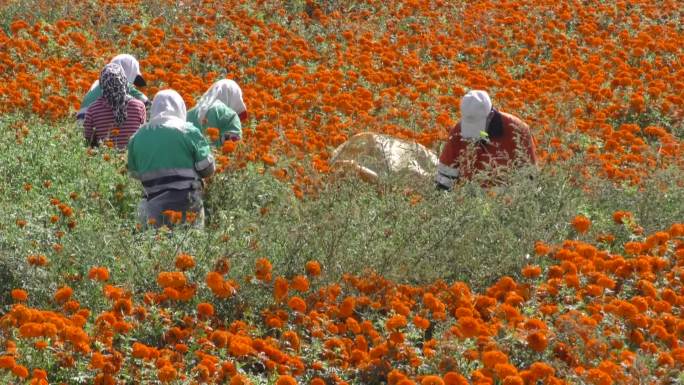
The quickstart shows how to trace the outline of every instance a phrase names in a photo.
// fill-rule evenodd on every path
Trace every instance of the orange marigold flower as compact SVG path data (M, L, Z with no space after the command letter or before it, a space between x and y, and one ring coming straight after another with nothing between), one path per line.
M535 254L541 256L545 255L551 252L551 248L544 243L540 241L536 241L534 246Z
M287 296L289 288L288 281L281 277L276 277L274 284L273 293L274 297L277 302L282 302Z
M106 363L104 355L98 352L95 352L91 357L90 363L90 367L94 369L102 369Z
M591 225L591 223L590 219L583 215L577 215L571 222L571 224L578 233L582 234L586 233L589 229Z
M628 222L632 220L633 216L632 212L626 211L615 211L612 216L613 220L616 224L623 224Z
M536 380L537 379L544 379L550 376L554 376L555 370L552 366L542 362L536 362L531 365L529 369Z
M137 342L135 342L132 347L132 356L139 359L145 359L149 357L150 353L150 348L147 346L141 343Z
M356 299L350 296L345 298L342 302L339 307L340 317L345 318L352 316L355 308L356 308Z
M309 288L309 283L306 277L302 275L298 275L291 279L290 284L293 290L294 290L301 292L306 292Z
M219 139L219 129L214 127L209 127L208 129L207 127L206 133L207 137L213 142L218 141Z
M230 354L237 357L246 355L250 354L253 350L250 346L244 343L237 341L231 341L229 349Z
M64 217L71 217L73 214L73 209L64 203L60 203L59 205L58 203L58 208Z
M507 355L502 352L498 350L492 350L483 353L482 357L482 361L485 367L492 369L498 364L503 364L508 363L508 359Z
M407 322L406 318L402 315L397 314L392 317L388 320L387 319L386 325L385 325L388 330L394 331L398 329L406 327L407 323Z
M641 243L635 241L625 242L624 247L625 253L629 255L637 255L642 252L643 246L645 246Z
M206 317L210 317L214 315L214 308L212 304L208 303L201 303L197 305L197 311L200 316Z
M47 258L43 255L28 255L27 260L30 265L37 266L43 266L47 265L48 261Z
M518 375L518 371L513 365L507 364L496 364L494 368L494 372L498 378L503 379L510 376L514 376Z
M160 272L157 277L157 281L160 287L165 288L173 288L178 289L183 288L186 284L186 278L183 272Z
M657 361L660 366L674 366L675 360L674 362L673 356L666 352L661 352L658 357L658 361Z
M299 351L300 347L300 341L299 337L296 332L292 331L288 331L284 333L283 333L282 337L289 345L293 350L298 351Z
M193 257L193 256L187 254L181 253L176 257L175 264L176 268L182 271L188 270L194 268L195 266L195 261Z
M229 154L233 152L234 152L237 147L237 142L226 140L228 141L224 141L221 151L224 154Z
M109 278L109 272L107 268L105 267L93 267L89 270L88 277L89 279L94 280L101 281L103 282L108 280Z
M272 268L271 263L265 258L260 258L256 260L256 268L255 274L257 279L267 282L271 280L271 276Z
M19 365L15 365L11 370L14 375L20 378L26 378L29 376L29 372L27 368L25 366Z
M468 338L473 337L479 334L479 329L480 323L473 317L466 316L459 318L458 323L459 328L464 337Z
M34 347L39 350L40 350L44 349L48 347L48 342L44 340L39 340L34 343ZM35 370L34 371L35 373Z
M70 298L73 293L73 289L68 286L65 286L57 290L54 296L54 300L59 303L61 303L65 302Z
M23 302L27 300L28 298L28 294L25 290L19 289L13 289L11 292L11 296L14 301L19 302Z
M165 365L158 369L157 375L161 383L168 383L174 380L177 376L177 374L176 370L173 366L169 365Z
M508 376L503 379L502 385L524 385L524 381L523 380L520 376L516 375L511 375L513 376Z
M522 271L523 276L530 279L539 277L541 274L541 268L538 266L533 266L529 265L531 266L526 266Z
M295 378L291 376L287 375L281 375L276 381L276 385L297 385L297 382Z
M298 312L303 313L305 312L307 307L305 301L301 298L296 296L291 298L288 302L288 306L293 310Z
M546 336L543 332L535 332L528 335L527 338L528 347L537 352L543 352L547 348L548 344L548 340Z
M15 359L13 356L7 355L2 355L4 356L0 356L0 369L10 369L16 365Z
M466 378L461 375L461 374L454 372L447 372L444 376L444 381L445 385L467 385L469 384Z
M587 371L587 378L591 384L596 385L613 385L613 380L610 375L599 369L594 368Z
M236 374L232 376L230 381L230 385L251 385L251 383L249 379L245 376L240 374Z
M224 331L218 330L214 330L216 331L212 332L209 338L216 347L222 348L226 346L227 345L230 338L230 333Z
M315 277L315 276L319 276L321 273L321 266L319 262L315 261L308 261L305 266L306 273L310 276Z
M445 385L445 384L443 380L440 376L434 375L426 375L421 381L421 385Z
M179 211L171 210L164 210L162 213L167 219L171 224L178 224L182 221L183 213Z
M413 317L413 322L416 327L423 330L427 330L428 329L430 325L430 321L427 319L417 315Z

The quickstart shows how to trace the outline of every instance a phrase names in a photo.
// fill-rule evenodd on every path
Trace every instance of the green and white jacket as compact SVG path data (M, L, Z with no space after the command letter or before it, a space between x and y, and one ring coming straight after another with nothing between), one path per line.
M145 193L148 198L166 190L181 190L190 189L195 190L201 188L201 179L214 173L215 164L210 145L198 128L187 122L183 128L163 126L153 126L149 123L142 126L130 139L128 145L128 169L131 176L142 181Z

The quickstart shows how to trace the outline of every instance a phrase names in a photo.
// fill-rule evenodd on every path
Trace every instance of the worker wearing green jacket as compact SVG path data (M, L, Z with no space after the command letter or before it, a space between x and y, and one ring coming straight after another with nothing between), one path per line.
M221 146L225 140L237 141L241 139L242 135L242 128L241 121L247 118L247 111L242 96L242 92L236 81L225 79L214 83L210 89L202 96L195 107L188 111L187 120L199 128L205 136L210 137L215 146ZM207 129L214 128L218 130L215 137Z
M141 218L144 222L156 226L171 225L187 221L200 226L203 225L204 212L201 194L202 186L202 179L214 173L215 165L209 144L198 128L186 121L186 109L184 101L175 90L163 90L156 95L152 103L149 122L145 124L129 139L128 150L128 169L131 176L141 181L145 196L139 208Z

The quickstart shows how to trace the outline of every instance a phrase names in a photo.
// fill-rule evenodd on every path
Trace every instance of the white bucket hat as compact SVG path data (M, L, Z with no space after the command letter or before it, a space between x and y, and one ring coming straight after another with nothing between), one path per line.
M487 125L487 119L492 109L492 102L487 92L480 90L470 90L461 100L460 106L461 112L461 136L464 138L481 138L481 132L486 131Z

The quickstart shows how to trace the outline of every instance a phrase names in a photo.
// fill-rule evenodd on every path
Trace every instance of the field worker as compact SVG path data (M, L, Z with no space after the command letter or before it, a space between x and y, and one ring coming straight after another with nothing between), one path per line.
M188 111L188 121L199 127L203 134L211 138L211 141L217 146L221 146L223 142L227 140L234 141L240 140L242 136L242 130L241 121L247 118L247 114L246 107L242 95L242 91L236 82L228 79L224 79L213 84L209 89L200 99L195 107ZM217 133L208 132L209 128L219 129Z
M438 188L451 190L459 178L470 179L476 172L507 165L521 161L536 165L537 161L534 142L527 124L514 116L495 109L487 92L479 90L472 90L462 97L460 105L461 119L450 132L448 140L440 156L435 180Z
M149 99L135 87L142 87L146 86L146 82L142 76L140 70L139 62L131 55L127 54L120 54L113 58L110 63L118 63L123 69L129 84L129 93L132 97L141 101L147 106L149 105ZM102 95L102 90L99 81L95 81L81 103L81 107L77 113L77 120L82 120L90 105Z
M128 93L128 82L123 69L119 64L109 63L101 71L99 83L102 95L90 105L86 113L84 124L84 135L90 146L97 146L101 141L110 140L118 149L125 149L131 136L145 123L146 115L145 105L140 101L131 97Z
M129 141L128 148L128 170L131 175L142 182L145 197L138 208L142 223L150 223L157 227L175 224L168 212L182 213L182 218L177 222L191 222L200 227L204 224L204 212L201 195L202 179L214 173L215 165L209 144L198 128L186 121L186 106L180 95L175 90L162 90L156 94L152 103L149 122L141 127Z

